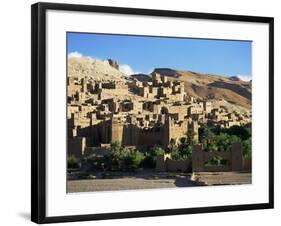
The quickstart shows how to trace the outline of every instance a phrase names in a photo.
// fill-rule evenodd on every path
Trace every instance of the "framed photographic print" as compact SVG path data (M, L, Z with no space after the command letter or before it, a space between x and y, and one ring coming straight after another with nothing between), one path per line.
M32 4L32 184L31 219L37 223L46 223L153 216L273 208L273 67L273 18L144 9L46 3Z

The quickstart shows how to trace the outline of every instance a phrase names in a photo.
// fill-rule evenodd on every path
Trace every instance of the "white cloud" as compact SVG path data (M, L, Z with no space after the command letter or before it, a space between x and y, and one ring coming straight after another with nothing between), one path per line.
M120 66L119 64L119 70L123 73L128 76L134 74L138 73L134 71L129 65L125 64L121 64Z
M83 55L80 53L76 51L75 51L73 52L72 52L68 54L68 58L75 58L73 57L77 58L81 58Z
M244 81L248 81L252 80L252 76L250 75L237 75L237 77Z
M68 54L68 58L79 58L83 57L87 58L92 61L98 60L101 61L100 59L96 57L86 56L81 53L80 53L76 51L72 52Z

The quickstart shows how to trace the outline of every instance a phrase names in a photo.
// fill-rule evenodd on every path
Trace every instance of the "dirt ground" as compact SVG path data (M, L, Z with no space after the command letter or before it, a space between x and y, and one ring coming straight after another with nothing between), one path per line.
M232 185L247 184L251 184L251 173L245 173L223 172L217 173L213 172L211 173L206 172L202 173L198 173L191 175L168 175L159 177L145 176L138 177L126 176L120 178L102 179L93 178L95 179L69 180L67 183L67 188L69 193L78 192L84 192L107 191L119 190L140 189L167 188L186 187L190 187L206 185Z
M195 186L199 186L197 184L190 180L190 177L177 177L172 179L155 179L133 178L127 178L105 179L98 179L76 180L68 181L68 192L80 192L101 191L123 190L134 189L141 189L164 188L187 187Z
M192 177L193 180L195 181L202 182L206 185L232 185L247 184L251 184L252 182L252 174L250 173L246 173L226 172L200 172L198 173L194 173Z

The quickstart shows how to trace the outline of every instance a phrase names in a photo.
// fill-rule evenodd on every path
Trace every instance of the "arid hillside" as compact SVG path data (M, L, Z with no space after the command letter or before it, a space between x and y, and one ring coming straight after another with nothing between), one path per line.
M95 60L88 57L70 57L72 58L68 58L68 72L67 72L69 77L90 77L95 80L98 81L110 81L114 80L117 81L121 81L126 80L126 75L125 75L120 71L115 67L117 67L115 62L111 65L112 60L104 60L106 61Z
M252 90L251 81L243 81L236 77L225 77L216 75L206 74L202 74L190 71L184 71L176 70L165 68L158 68L154 70L154 71L160 74L165 75L171 80L179 80L185 82L185 91L190 95L195 97L199 97L209 99L224 99L230 103L244 107L250 110L251 104L251 96Z

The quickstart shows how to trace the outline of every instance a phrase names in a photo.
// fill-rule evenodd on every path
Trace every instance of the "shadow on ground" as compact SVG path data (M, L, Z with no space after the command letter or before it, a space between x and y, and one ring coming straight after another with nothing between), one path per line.
M187 187L198 186L198 184L197 184L190 179L190 177L186 176L188 177L178 177L176 178L174 183L176 187Z

